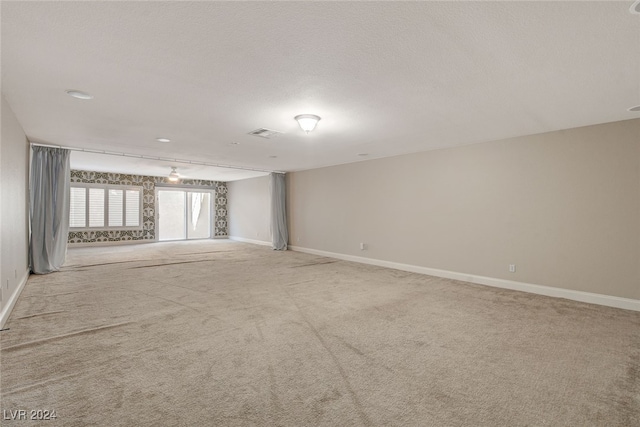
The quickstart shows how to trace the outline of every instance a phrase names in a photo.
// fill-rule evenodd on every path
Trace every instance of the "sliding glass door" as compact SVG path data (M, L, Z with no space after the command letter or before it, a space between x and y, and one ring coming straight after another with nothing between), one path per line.
M213 190L201 191L195 191L180 189L157 189L158 221L158 232L159 240L178 240L212 238L213 211L212 207L213 199Z
M187 216L186 239L199 239L212 237L211 234L211 226L212 222L211 213L211 206L212 198L209 192L190 192L186 192L187 204Z

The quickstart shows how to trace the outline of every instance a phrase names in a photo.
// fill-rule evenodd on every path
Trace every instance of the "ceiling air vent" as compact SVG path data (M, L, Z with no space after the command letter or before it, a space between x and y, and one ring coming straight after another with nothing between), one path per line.
M282 133L282 132L270 129L264 128L260 128L255 130L248 133L250 135L256 136L268 139L276 137L277 135Z

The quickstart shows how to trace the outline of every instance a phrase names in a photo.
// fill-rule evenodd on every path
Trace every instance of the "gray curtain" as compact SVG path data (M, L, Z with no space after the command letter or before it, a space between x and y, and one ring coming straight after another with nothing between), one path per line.
M30 251L30 261L32 273L44 274L59 270L65 260L69 227L70 179L70 151L65 149L33 146L30 185L30 222L31 228Z
M288 234L286 212L286 193L285 174L279 173L271 173L271 226L273 250L287 250Z

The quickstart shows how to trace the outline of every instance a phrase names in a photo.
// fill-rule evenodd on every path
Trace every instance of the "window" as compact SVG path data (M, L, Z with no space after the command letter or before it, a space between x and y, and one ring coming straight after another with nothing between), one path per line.
M141 228L141 199L142 193L141 188L122 186L102 186L98 184L83 185L72 183L70 194L70 228Z

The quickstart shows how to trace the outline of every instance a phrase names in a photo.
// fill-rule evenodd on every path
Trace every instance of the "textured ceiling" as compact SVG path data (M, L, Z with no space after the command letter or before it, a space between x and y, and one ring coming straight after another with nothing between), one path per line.
M629 13L630 1L583 2L2 2L2 91L32 141L59 145L142 154L270 170L292 171L639 117L626 109L640 103L640 16ZM145 172L147 167L168 171L168 164L141 159L125 162L114 156L104 156L102 169L132 167L131 172ZM292 117L307 112L323 117L316 130L305 136ZM272 140L246 134L260 126L285 132ZM95 99L83 102L65 95L66 88L90 92ZM192 167L191 177L217 179L213 169ZM166 145L154 141L160 136L173 139ZM243 177L242 173L233 173L229 180ZM74 159L76 168L88 164Z

